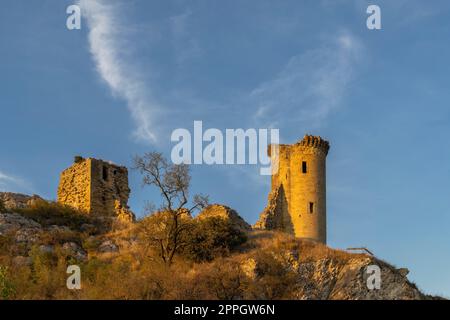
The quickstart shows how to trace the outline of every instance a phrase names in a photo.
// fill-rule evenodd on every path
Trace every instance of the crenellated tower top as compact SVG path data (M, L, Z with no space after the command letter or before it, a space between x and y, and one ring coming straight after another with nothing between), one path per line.
M303 139L296 143L303 146L305 146L318 148L321 149L327 156L330 147L329 142L325 140L319 136L315 136L306 134L303 138Z
M329 142L319 136L307 135L293 144L278 144L279 149L274 149L276 153L271 155L272 147L268 149L269 154L278 164L272 175L272 188L269 198L268 205L257 224L257 228L274 229L281 230L297 237L326 243L326 159L330 146Z

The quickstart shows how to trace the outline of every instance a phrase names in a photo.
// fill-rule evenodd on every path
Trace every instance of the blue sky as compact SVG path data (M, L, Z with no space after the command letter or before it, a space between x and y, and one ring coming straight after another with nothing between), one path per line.
M328 158L328 245L337 248L366 246L383 259L411 270L410 276L425 292L450 296L450 195L450 65L447 60L450 55L450 3L446 1L404 0L370 2L381 6L382 30L370 31L366 28L366 1L164 1L119 1L81 0L83 18L81 30L68 31L66 27L66 7L76 1L45 0L33 1L3 0L0 13L0 104L1 110L0 189L41 195L49 199L55 199L59 172L71 164L74 155L93 156L129 166L133 155L154 149L170 155L170 133L177 128L192 129L194 120L202 120L205 128L280 128L281 143L294 143L306 133L318 134L330 140L331 148ZM208 193L212 201L234 207L249 223L254 223L265 206L270 185L269 177L258 175L259 166L192 166L193 192ZM139 216L146 200L159 201L155 190L141 187L138 173L130 171L131 207Z

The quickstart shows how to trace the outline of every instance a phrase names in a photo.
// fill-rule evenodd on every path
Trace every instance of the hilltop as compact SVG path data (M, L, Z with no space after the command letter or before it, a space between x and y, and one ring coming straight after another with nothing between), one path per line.
M4 298L17 299L430 299L407 279L407 272L367 254L358 254L332 249L320 243L298 239L281 232L251 230L235 211L225 206L215 205L209 207L196 218L185 216L190 225L196 225L186 248L174 261L170 267L162 263L157 250L151 249L141 236L143 221L125 224L106 219L95 219L54 203L40 201L23 208L0 213L0 264L1 268L0 291ZM68 290L65 285L67 277L66 270L68 264L78 264L82 271L82 290ZM381 268L382 285L380 290L368 290L366 267L376 264Z

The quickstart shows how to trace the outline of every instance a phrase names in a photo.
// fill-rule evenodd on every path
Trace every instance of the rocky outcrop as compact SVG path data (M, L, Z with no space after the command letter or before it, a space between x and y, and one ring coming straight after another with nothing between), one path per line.
M41 225L33 220L24 217L16 213L0 213L0 236L12 236L17 243L33 243L37 241L40 233L43 229Z
M72 256L73 257L79 261L86 261L88 257L86 251L82 248L76 243L72 242L67 242L62 245L62 249L68 256Z
M26 256L35 245L41 253L46 253L50 254L54 252L55 245L59 244L61 248L66 254L80 261L88 260L86 251L82 249L80 245L72 241L57 243L56 239L63 239L65 234L72 237L76 237L77 232L66 226L60 226L56 225L44 226L32 219L23 216L17 213L0 213L0 236L4 239L10 239L11 243L12 252L21 254L13 258L13 262L18 265L27 265L30 257ZM48 243L49 239L55 240Z
M264 248L264 254L260 253L261 249L256 248L254 253L242 255L240 259L240 268L242 272L253 284L264 283L268 281L285 281L287 287L285 297L291 299L312 300L380 300L417 300L430 298L419 291L415 285L409 281L404 268L398 269L372 256L364 254L355 254L329 248L317 243L297 239L287 240L283 239L286 245ZM379 288L370 285L373 266L380 269L380 284ZM254 299L268 299L264 292L260 292Z
M240 285L233 298L240 299L325 299L337 300L386 299L392 300L409 299L428 299L433 298L423 294L407 277L408 271L405 267L399 269L368 254L354 253L333 249L316 242L298 239L280 232L266 231L254 231L248 233L249 241L240 247L239 251L223 258L218 258L210 263L194 264L190 270L186 265L187 280L191 279L193 287L198 289L197 284L214 277L215 281L224 280L226 284ZM85 232L60 225L45 225L16 213L1 213L0 218L0 244L8 242L8 253L12 266L19 268L27 268L33 264L36 252L50 256L61 254L79 261L88 261L93 257L109 262L142 252L147 244L138 241L132 227L112 233L87 236ZM241 228L250 228L235 211L225 206L214 205L207 208L198 218L215 217L222 217L231 221ZM380 282L379 288L370 287L373 266L379 268ZM214 289L207 285L202 288L201 299L216 298ZM151 259L158 260L157 256L149 255ZM90 225L82 225L84 229L90 229ZM182 294L179 298L190 298ZM185 219L193 219L186 214Z
M348 260L341 266L336 262L324 260L315 262L314 269L321 270L321 266L325 266L324 271L316 280L319 285L325 278L330 278L328 283L335 283L329 286L325 292L330 292L325 298L332 299L347 300L364 299L377 300L381 299L388 300L411 300L424 299L425 297L414 284L410 282L402 272L392 266L372 257L359 257ZM368 289L369 278L372 274L369 268L377 265L380 269L380 288Z
M202 210L196 218L199 219L203 219L212 217L216 217L224 219L231 222L232 225L239 229L243 231L247 231L251 230L251 226L234 210L224 205L216 204L207 206L203 211Z
M11 210L24 208L31 205L36 201L43 200L40 196L36 195L29 196L24 194L8 192L0 192L0 201L4 206L7 210Z
M98 251L101 253L109 253L118 252L119 250L118 246L111 240L107 240L100 244L99 248L98 246Z

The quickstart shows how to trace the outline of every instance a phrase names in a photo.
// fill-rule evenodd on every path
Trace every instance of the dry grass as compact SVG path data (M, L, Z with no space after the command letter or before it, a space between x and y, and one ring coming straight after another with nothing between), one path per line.
M249 234L249 241L240 249L244 252L250 250L254 250L268 252L298 252L299 262L305 262L318 260L326 258L333 258L344 262L354 258L370 257L367 254L351 253L341 250L333 249L323 244L309 240L299 239L285 233L274 231L254 231Z
M35 202L26 208L16 209L15 211L20 214L39 223L44 226L57 225L63 225L72 228L79 229L82 224L87 224L93 222L88 215L81 212L71 207L60 204L56 202L49 202L42 200Z
M128 228L118 228L94 238L89 238L80 232L78 241L89 254L89 259L84 262L71 260L56 244L54 252L48 253L40 251L36 245L29 253L32 264L19 266L12 261L14 256L8 249L12 242L7 239L1 239L0 264L8 270L3 276L11 291L9 298L14 299L228 299L294 299L296 273L290 267L291 262L286 259L286 253L293 253L299 263L326 258L332 258L345 261L359 255L331 249L323 245L308 241L300 240L279 232L258 231L250 232L247 241L225 257L217 257L210 262L196 263L180 255L176 257L173 264L169 267L162 262L156 250L137 237L135 225ZM82 290L67 290L66 285L66 269L68 264L78 264L82 271ZM120 251L107 254L99 254L96 249L102 240L111 239L119 246ZM243 271L242 264L249 259L258 259L258 278L253 278ZM72 239L78 235L70 233L56 234L44 239L44 243L61 243Z

